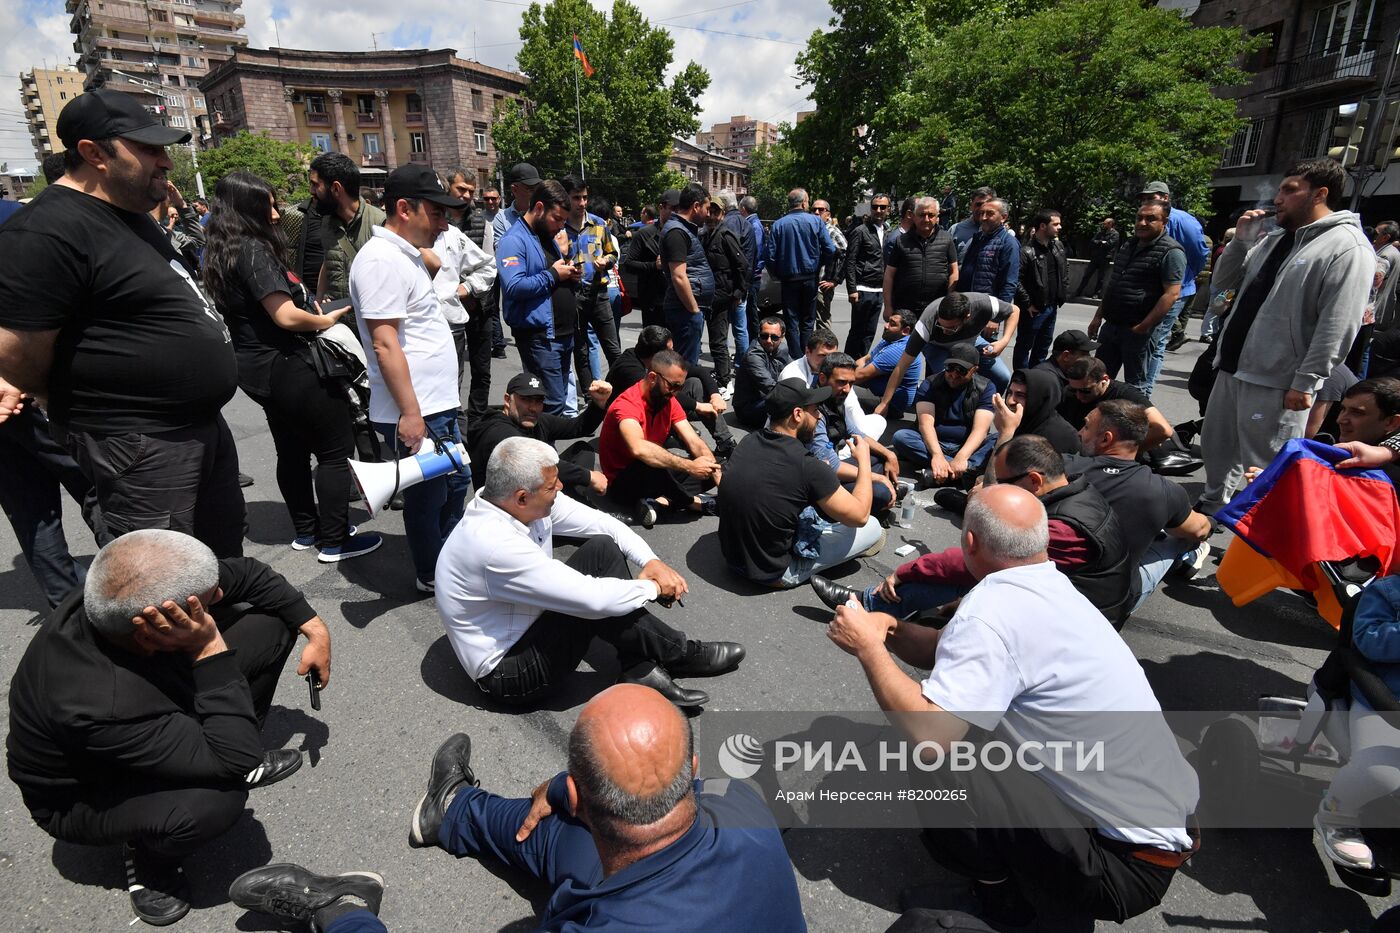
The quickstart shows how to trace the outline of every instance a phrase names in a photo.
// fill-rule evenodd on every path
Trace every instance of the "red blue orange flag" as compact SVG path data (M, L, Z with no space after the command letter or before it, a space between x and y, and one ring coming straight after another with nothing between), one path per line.
M580 62L584 73L586 77L592 77L594 70L590 64L582 48L577 35L573 35L573 51L575 56Z

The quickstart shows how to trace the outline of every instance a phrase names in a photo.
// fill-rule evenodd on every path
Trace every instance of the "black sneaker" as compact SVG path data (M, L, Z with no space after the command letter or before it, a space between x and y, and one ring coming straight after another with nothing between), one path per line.
M160 926L170 925L182 919L190 910L188 885L179 862L160 858L141 851L131 843L123 843L123 854L126 882L133 911L137 917L149 925Z
M934 496L934 502L942 508L954 514L961 515L965 512L969 496L967 492L954 489L939 489Z
M245 783L248 790L269 786L289 777L301 767L303 760L301 753L294 749L276 749L265 753L262 763L246 776Z
M251 487L255 483L254 478L247 474L240 472L238 474L238 482L240 487L243 488Z
M346 899L346 907L362 908L378 915L384 891L384 879L374 872L350 872L334 876L319 876L300 866L288 863L268 865L245 873L233 881L228 892L229 900L242 909L271 915L281 919L313 923L317 912Z
M439 747L432 761L427 792L419 801L413 813L410 831L410 844L414 847L426 847L438 844L438 836L451 795L463 785L481 786L470 766L471 739L465 734L459 733L451 736Z

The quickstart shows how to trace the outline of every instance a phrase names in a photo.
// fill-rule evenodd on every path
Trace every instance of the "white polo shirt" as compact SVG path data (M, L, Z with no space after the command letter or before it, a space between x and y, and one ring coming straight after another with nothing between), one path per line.
M369 420L394 425L402 414L384 382L372 344L368 322L380 320L400 320L399 343L407 361L413 388L421 413L426 416L460 408L457 374L457 359L449 326L442 314L430 275L416 247L384 227L374 226L371 239L357 252L349 274L350 295L360 339L366 350L370 388Z

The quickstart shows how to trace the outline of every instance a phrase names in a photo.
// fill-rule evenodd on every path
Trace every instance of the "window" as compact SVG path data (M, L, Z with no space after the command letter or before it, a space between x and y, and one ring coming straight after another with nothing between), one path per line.
M479 123L474 125L475 152L479 153L486 153L487 149L487 130L485 125Z
M65 92L60 92L59 95L61 100L66 100L67 98L67 93Z
M362 140L363 152L367 155L379 155L381 152L381 141L379 133L363 133Z
M357 113L367 115L373 115L375 112L375 97L372 95L359 94L356 99L357 109Z
M311 144L318 152L331 152L331 138L329 133L311 133Z
M194 56L186 56L184 60L186 67L199 67L203 64L202 59Z
M1254 165L1257 160L1260 136L1262 131L1263 119L1257 117L1252 119L1233 136L1225 148L1224 154L1220 168L1237 168Z
M410 152L415 153L426 153L425 138L425 134L421 132L410 132Z
M406 100L406 111L413 113L421 113L423 109L423 103L421 95L414 93L408 93Z
M184 116L176 115L169 118L169 124L174 127L183 128L186 126L186 121Z
M201 97L195 97L193 100L194 107L198 109L205 109L206 105L205 103L205 99Z
M1367 50L1366 41L1369 35L1374 5L1374 0L1343 0L1315 11L1310 51L1314 56L1339 55L1346 57L1358 55Z
M484 109L483 97L482 91L478 89L471 89L471 96L472 108L475 110L480 111Z
M326 103L324 95L307 95L305 99L307 113L318 114L326 114Z

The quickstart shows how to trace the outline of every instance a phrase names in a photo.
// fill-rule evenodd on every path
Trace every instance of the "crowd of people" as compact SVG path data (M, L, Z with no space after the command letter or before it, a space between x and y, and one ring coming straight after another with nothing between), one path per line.
M273 567L243 555L245 512L235 441L220 411L240 389L263 409L277 455L276 480L298 548L329 564L369 556L384 542L352 524L352 461L468 455L422 483L395 484L411 559L414 587L433 598L463 676L506 715L560 690L597 636L616 652L620 682L584 705L569 741L567 769L516 801L480 789L466 734L443 743L409 827L412 844L514 865L553 885L545 927L654 926L804 930L795 879L771 813L747 785L701 780L686 716L711 698L682 679L724 676L745 660L742 643L692 639L651 612L691 591L644 535L657 521L713 521L732 583L761 592L807 585L834 612L827 634L864 669L875 702L916 739L940 747L1013 729L1022 739L1051 738L1043 713L1160 711L1142 670L1118 632L1168 575L1193 576L1206 564L1214 513L1291 438L1309 436L1400 450L1400 389L1385 348L1399 274L1395 224L1379 224L1373 248L1354 213L1337 209L1346 175L1327 159L1298 163L1281 182L1268 231L1262 210L1244 212L1214 263L1201 226L1159 181L1147 184L1128 240L1105 218L1087 275L1073 295L1059 211L1037 210L1018 240L1007 201L980 187L955 225L953 194L905 198L893 223L888 195L843 229L824 201L796 188L782 217L765 226L752 199L692 184L665 192L630 225L616 212L592 213L588 182L514 164L478 204L472 173L410 164L391 171L375 207L348 156L326 152L309 163L310 199L292 206L249 171L222 176L208 205L191 205L169 184L167 147L187 140L119 93L95 89L67 103L57 125L66 150L49 188L0 227L0 248L18 272L0 280L0 493L50 611L10 683L9 771L36 823L57 840L123 847L133 910L149 924L171 924L190 910L181 861L238 820L248 794L296 771L299 752L262 749L260 730L297 634L307 640L296 670L317 691L330 683L330 628ZM1174 745L1164 760L1159 746L1114 768L1111 786L1018 768L969 789L957 773L934 771L930 786L960 794L959 818L924 831L933 858L971 883L978 915L1011 927L1064 911L1120 922L1154 907L1196 848L1197 779ZM371 871L328 876L280 863L244 875L229 892L234 903L342 933L377 929L383 881ZM845 586L822 572L881 550L898 505L917 485L963 522L959 546L919 556L867 585ZM1175 428L1151 401L1172 333L1200 284L1214 311L1197 374L1202 422ZM1356 859L1355 794L1325 803L1324 843L1332 857ZM60 484L80 503L100 550L88 568L70 556L61 522ZM1089 330L1055 330L1061 306L1102 290ZM520 366L493 407L490 366L513 343ZM913 901L903 929L938 929L948 904ZM833 329L831 299L842 280L853 312L844 342ZM1205 466L1206 492L1195 504L1172 478ZM631 310L644 326L624 350L618 325ZM1115 738L1144 748L1163 737L1151 728ZM765 271L781 296L768 310L759 301ZM1400 624L1383 609L1371 627Z

